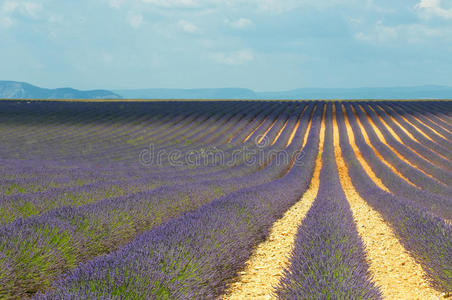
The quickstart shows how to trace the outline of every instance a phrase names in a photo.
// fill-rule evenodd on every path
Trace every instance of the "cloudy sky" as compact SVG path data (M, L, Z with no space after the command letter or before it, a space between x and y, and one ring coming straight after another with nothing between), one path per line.
M452 85L452 0L173 0L0 0L0 80L25 81L45 87L71 86L80 89L103 88L112 89L135 88L157 88L247 87L260 91L313 87L405 86L429 84Z

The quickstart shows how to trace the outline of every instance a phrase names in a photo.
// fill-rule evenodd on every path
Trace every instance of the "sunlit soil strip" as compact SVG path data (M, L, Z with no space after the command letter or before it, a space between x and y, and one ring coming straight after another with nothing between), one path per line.
M393 130L390 126L390 125L386 123L386 122L375 110L372 106L368 106L375 114L393 137L398 142L408 148L419 156L423 158L429 160L409 146L404 143L397 134Z
M274 157L272 157L272 158L264 163L260 168L260 170L264 169L266 167L273 161ZM287 174L295 163L296 162L292 161L289 166L287 170L283 175ZM305 107L298 118L299 118L297 123L299 123L307 107L306 105ZM273 145L278 139L282 132L282 130L281 130L271 145ZM295 125L294 128L292 131L291 135L293 136L295 133L297 131L293 131L295 129ZM288 121L289 121L289 117L288 119L285 124L284 123L283 130L286 126ZM302 147L303 148L306 143L306 138L305 141ZM309 127L307 131L308 133L309 131ZM289 146L287 145L285 148L286 148ZM304 136L307 137L307 135ZM292 138L293 141L293 137L292 136Z
M408 253L400 243L392 230L384 221L381 215L370 207L360 196L354 188L351 179L348 174L348 169L343 159L341 149L339 145L339 133L336 121L336 112L333 113L334 135L334 148L340 180L347 199L351 208L358 232L365 245L366 253L370 272L372 273L374 282L379 286L385 299L438 299L440 293L430 288L425 278L426 275L422 269Z
M307 142L308 137L308 133L309 133L312 126L312 120L316 110L318 106L315 106L313 110L312 111L305 135L304 136L302 147L302 149L304 148ZM326 106L325 106L323 114L325 115L326 110Z
M307 142L308 137L312 126L312 120L315 112L317 108L317 106L316 105L312 111L309 122L308 121L307 129L304 135L303 142L301 149L302 152ZM283 175L286 175L290 170L293 166L295 164L296 160L292 160L289 166ZM326 106L325 105L323 115L325 114L326 110ZM292 143L293 138L292 136L292 140L290 140ZM289 143L286 148L290 145Z
M371 117L368 114L362 107L362 105L360 105L361 108L364 113L368 119L369 120L369 124L371 125L380 141L384 144L400 159L412 167L415 168L421 172L425 175L431 178L437 182L437 183L442 185L444 184L438 181L432 176L424 171L413 164L403 156L396 150L391 146L388 143L386 139L378 127L373 121Z
M251 131L249 135L241 142L244 143L259 129L266 120L267 120L268 116L264 118L255 129Z
M342 109L344 114L345 126L346 124L348 138L350 142L351 147L352 147L357 159L363 167L369 176L375 183L378 187L387 192L390 193L389 189L384 185L382 181L378 178L371 168L362 156L362 155L356 143L355 138L353 131L353 130L345 113L345 109L344 105L342 105Z
M445 137L440 133L420 119L414 114L411 114L413 117L414 118L420 123L424 125L424 126L428 128L437 135L446 140L448 139ZM436 125L444 129L441 125L438 124ZM445 130L447 130L446 128Z
M309 106L309 105L306 104L304 108L298 117L298 119L293 129L286 145L285 144L286 149L291 143L292 142L295 135L298 129L302 118L305 112ZM275 141L273 141L272 146L276 141L278 139L275 139Z
M280 131L279 131L277 135L271 144L272 145L274 145L277 141L280 136L286 127L290 119L290 117L289 117L284 124ZM306 109L307 109L308 105L305 105L304 109L303 109L298 118L298 122L297 122L299 125L299 121L300 121L303 114ZM295 135L295 131L292 131L292 140L293 138L294 133Z
M231 136L227 141L227 143L229 143L238 135L243 131L243 128L242 128L236 132L236 135ZM249 123L253 122L258 116L261 112L258 113L258 114L253 117L251 121L249 121ZM261 122L256 128L254 131L258 129L257 128L263 123Z
M422 145L423 145L429 149L437 155L446 160L448 160L448 158L444 157L444 156L433 149L424 145L424 144L417 139L401 124L391 115L389 113L388 115L397 126L411 139L416 142ZM387 111L383 106L379 105L380 108L386 113L387 113Z
M356 113L355 109L352 105L351 107L357 121L357 123L361 131L365 141L368 145L373 151L380 160L389 168L396 174L403 179L408 183L414 187L418 187L413 183L396 169L392 164L390 164L372 144L368 136L367 132L361 122L361 121Z
M404 121L410 125L418 132L426 138L435 143L437 142L435 141L431 138L425 133L415 125L408 120L403 114L398 113L394 108L390 107L389 107L392 111L400 116Z
M451 117L446 115L447 116L443 116L435 115L438 119L445 123L449 124L450 125L452 120Z
M305 110L304 108L302 115L301 113L300 117L297 122L294 128L293 129L293 130L286 145L286 148L291 144L296 133L300 124L301 118L301 117L306 109L308 105L306 105Z
M248 260L245 270L241 272L238 281L232 284L222 298L225 299L265 299L274 298L274 288L282 278L284 269L288 268L290 256L294 246L297 231L317 195L319 187L319 179L320 171L322 166L321 155L318 155L316 160L314 173L309 187L300 200L287 211L282 218L274 223L267 240L258 245L252 257ZM321 154L323 148L325 128L323 120L322 120L320 132L319 147L319 154Z
M272 145L274 145L275 144L282 133L287 125L287 122L288 124L290 118L288 118L285 122L282 127L279 131L274 139L271 144Z
M257 144L260 144L264 138L265 138L267 134L274 126L278 120L280 116L279 114L278 118L277 116L273 122L264 133L260 136L258 142L257 140Z

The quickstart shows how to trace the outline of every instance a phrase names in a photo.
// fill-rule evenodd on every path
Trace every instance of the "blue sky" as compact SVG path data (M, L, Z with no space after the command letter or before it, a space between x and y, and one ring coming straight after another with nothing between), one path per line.
M82 89L103 88L112 89L135 88L189 88L244 87L262 91L312 87L405 86L429 84L452 85L452 0L222 0L0 0L0 80L24 81L50 88L68 86Z

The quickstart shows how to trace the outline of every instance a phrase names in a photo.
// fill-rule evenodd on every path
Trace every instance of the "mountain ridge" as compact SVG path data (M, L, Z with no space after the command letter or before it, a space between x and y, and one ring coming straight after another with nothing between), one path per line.
M93 90L83 91L71 88L62 88L52 89L42 88L25 82L9 81L0 81L0 99L121 99L121 96L110 91L106 90Z
M0 99L119 99L227 99L238 100L242 99L247 100L257 99L270 100L285 99L289 100L300 99L417 99L452 99L452 87L437 85L429 85L406 87L372 87L350 88L301 88L285 91L275 91L259 92L245 88L214 88L180 89L157 88L143 89L106 90L102 89L84 91L71 88L66 88L48 89L35 86L25 82L9 81L0 81Z

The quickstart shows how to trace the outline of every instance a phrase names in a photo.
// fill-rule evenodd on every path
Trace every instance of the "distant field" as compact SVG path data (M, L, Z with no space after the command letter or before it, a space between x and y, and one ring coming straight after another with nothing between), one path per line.
M452 101L282 101L72 100L51 101L3 100L0 104L0 299L34 298L39 299L261 299L265 297L287 299L424 299L450 298L452 286Z

